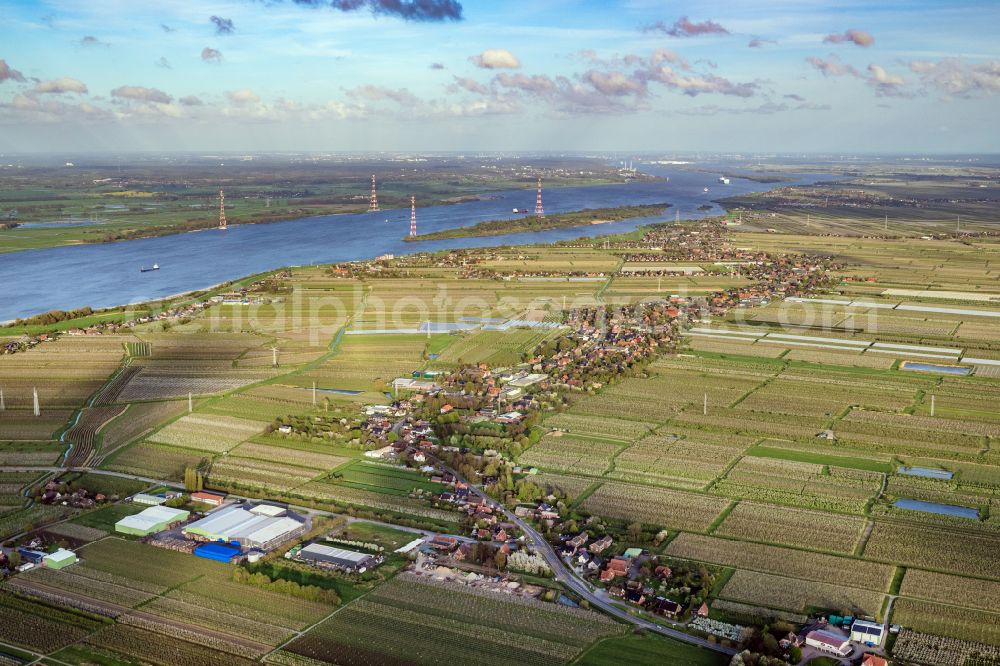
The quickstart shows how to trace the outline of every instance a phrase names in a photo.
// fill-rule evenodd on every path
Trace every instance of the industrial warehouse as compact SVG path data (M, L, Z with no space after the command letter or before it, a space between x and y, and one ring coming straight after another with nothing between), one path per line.
M267 551L306 532L309 528L310 519L288 511L283 507L267 504L257 504L244 503L227 506L211 513L205 517L184 527L183 534L186 538L206 542L220 542L245 549L253 549Z
M136 536L146 536L163 531L176 524L187 520L190 514L188 511L159 505L153 505L139 513L125 517L115 524L115 532Z
M307 546L289 551L288 556L322 568L332 568L355 572L363 572L381 562L381 557L317 543L312 543Z

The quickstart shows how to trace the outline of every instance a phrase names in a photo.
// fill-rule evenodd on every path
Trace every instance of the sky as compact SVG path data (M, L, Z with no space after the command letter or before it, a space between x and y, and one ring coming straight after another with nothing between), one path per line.
M245 0L49 0L44 2L0 0L0 153L64 153L87 151L548 151L1000 153L1000 129L996 107L1000 93L1000 2L915 1L734 0L708 3L643 0Z

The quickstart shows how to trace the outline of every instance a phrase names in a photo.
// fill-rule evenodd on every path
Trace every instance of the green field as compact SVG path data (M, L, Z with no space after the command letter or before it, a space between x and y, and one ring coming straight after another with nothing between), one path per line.
M106 506L73 519L72 523L103 530L109 532L115 532L114 524L125 517L139 513L147 507L136 504L128 503L126 504L118 504Z
M680 666L722 666L729 661L722 655L681 642L662 637L649 635L610 638L599 642L572 663L576 666L610 666L626 663L637 666L657 666L668 663Z
M344 527L338 534L338 538L375 544L383 547L387 550L394 550L409 543L420 536L416 533L392 528L381 524L366 522L354 522Z

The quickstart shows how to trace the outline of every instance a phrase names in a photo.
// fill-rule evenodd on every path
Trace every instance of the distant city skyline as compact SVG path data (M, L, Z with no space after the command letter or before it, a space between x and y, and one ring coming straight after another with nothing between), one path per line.
M112 0L0 1L0 152L159 151L393 151L422 150L882 152L915 153L1000 152L995 106L1000 90L1000 51L993 33L1000 20L1000 4L975 2L842 2L744 1L724 3L538 1L497 3L474 0L214 0L205 4L175 0L147 4Z

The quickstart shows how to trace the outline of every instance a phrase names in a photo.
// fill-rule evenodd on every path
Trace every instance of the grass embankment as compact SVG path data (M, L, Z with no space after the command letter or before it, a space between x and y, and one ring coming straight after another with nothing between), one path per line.
M450 229L404 238L407 241L437 240L468 237L480 237L502 235L513 233L542 231L554 229L621 221L633 218L661 215L671 206L667 203L584 210L541 217L530 215L514 219L484 221L471 226Z

